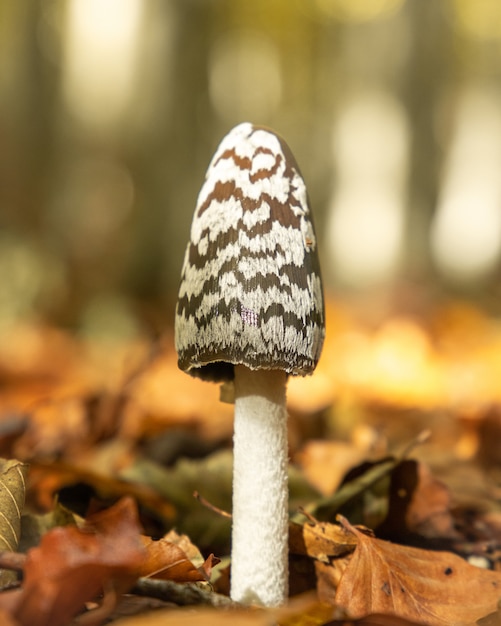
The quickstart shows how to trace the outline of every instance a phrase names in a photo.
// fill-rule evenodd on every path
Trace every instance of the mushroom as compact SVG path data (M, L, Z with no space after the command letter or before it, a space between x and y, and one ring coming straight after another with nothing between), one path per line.
M191 238L185 254L175 320L175 338L179 367L191 375L207 380L234 384L234 449L231 578L231 596L234 601L272 606L284 604L288 591L288 466L286 384L288 375L306 375L313 371L319 358L324 338L324 305L316 241L305 185L293 156L286 143L271 131L243 122L234 128L221 142L210 164L198 200L191 228Z

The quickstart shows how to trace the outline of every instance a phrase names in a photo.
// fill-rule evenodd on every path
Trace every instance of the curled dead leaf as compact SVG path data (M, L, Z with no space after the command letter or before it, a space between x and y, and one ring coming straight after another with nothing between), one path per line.
M142 577L150 577L163 580L171 580L179 583L186 582L203 582L209 580L212 567L220 561L212 554L203 562L203 558L200 567L196 567L194 563L189 559L185 551L173 541L168 538L170 534L160 540L154 541L147 537L143 537L143 541L147 554L138 571L138 575ZM181 543L185 544L190 541L186 537Z

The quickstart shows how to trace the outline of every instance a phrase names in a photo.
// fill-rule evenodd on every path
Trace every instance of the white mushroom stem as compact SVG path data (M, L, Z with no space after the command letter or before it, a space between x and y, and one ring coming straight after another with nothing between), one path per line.
M288 590L288 492L287 475L288 461L286 397L286 373L278 370L251 370L243 365L235 366L235 400L232 545L231 580L231 599L245 603L255 603L265 606L279 606L286 601Z

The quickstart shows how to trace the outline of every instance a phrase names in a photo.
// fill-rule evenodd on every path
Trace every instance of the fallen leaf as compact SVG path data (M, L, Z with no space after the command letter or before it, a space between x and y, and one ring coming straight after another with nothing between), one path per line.
M343 556L350 554L355 550L358 542L357 538L350 532L340 525L321 522L313 524L306 524L302 525L293 523L289 524L289 550L294 554L306 555L323 562L329 563L331 558Z
M378 537L390 537L395 541L404 542L409 535L417 535L427 538L438 538L457 539L459 535L455 528L455 521L451 513L452 503L452 498L449 490L445 484L434 477L426 464L413 460L405 460L394 469L391 475L388 515L382 525L378 527Z
M205 560L197 547L192 542L186 534L179 534L174 530L170 530L164 537L165 540L178 546L196 567L199 567L203 565Z
M201 569L197 568L188 558L186 554L179 545L172 541L167 536L156 541L147 537L143 537L143 542L146 549L146 556L138 571L138 576L150 577L165 580L171 580L177 582L200 582L207 581L210 576L210 571L212 559L208 560L207 565L209 572L209 576Z
M338 524L331 524L322 522L301 524L290 522L289 527L289 547L290 585L289 594L294 595L317 587L317 577L315 571L316 561L329 564L333 557L339 565L342 559L348 559L358 543L356 537ZM332 575L339 573L339 568L335 570L331 568ZM335 587L339 581L339 575L338 580L334 583Z
M19 543L21 526L21 516L24 506L26 486L27 465L16 460L8 460L0 459L0 550L16 551ZM17 576L15 572L0 569L0 588L4 588L16 580Z
M11 604L14 595L13 615L21 626L66 626L75 615L84 608L85 602L92 600L106 587L123 593L135 581L135 574L144 558L145 551L140 539L140 530L135 506L131 499L125 498L114 506L89 518L82 529L72 526L56 528L46 533L41 540L40 546L29 551L26 560L23 585L20 591L0 594L0 602Z
M335 590L330 582L332 565L316 562L319 578L319 598L340 607L354 618L360 618L375 613L391 615L432 626L472 626L476 620L496 610L501 591L501 573L476 568L452 553L430 551L395 544L368 536L341 518L342 525L357 538L358 544L341 575L338 586Z
M193 564L201 573L207 581L211 579L212 571L213 567L221 563L221 559L218 558L211 554L205 560L197 546L195 546L188 536L184 534L179 535L175 530L171 530L165 537L166 540L170 541L180 547Z
M19 541L21 521L21 515L24 504L26 483L25 482L26 476L28 469L27 465L15 460L8 460L0 459L0 508L2 512L0 519L0 549L14 551L17 547Z

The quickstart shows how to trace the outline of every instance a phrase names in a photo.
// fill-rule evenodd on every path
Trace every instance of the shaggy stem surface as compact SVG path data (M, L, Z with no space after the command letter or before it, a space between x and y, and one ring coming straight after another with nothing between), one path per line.
M233 503L231 598L238 602L259 604L265 606L279 606L286 601L288 589L288 492L287 475L288 461L286 397L286 373L278 370L251 370L244 366L235 366L235 413L234 436Z

